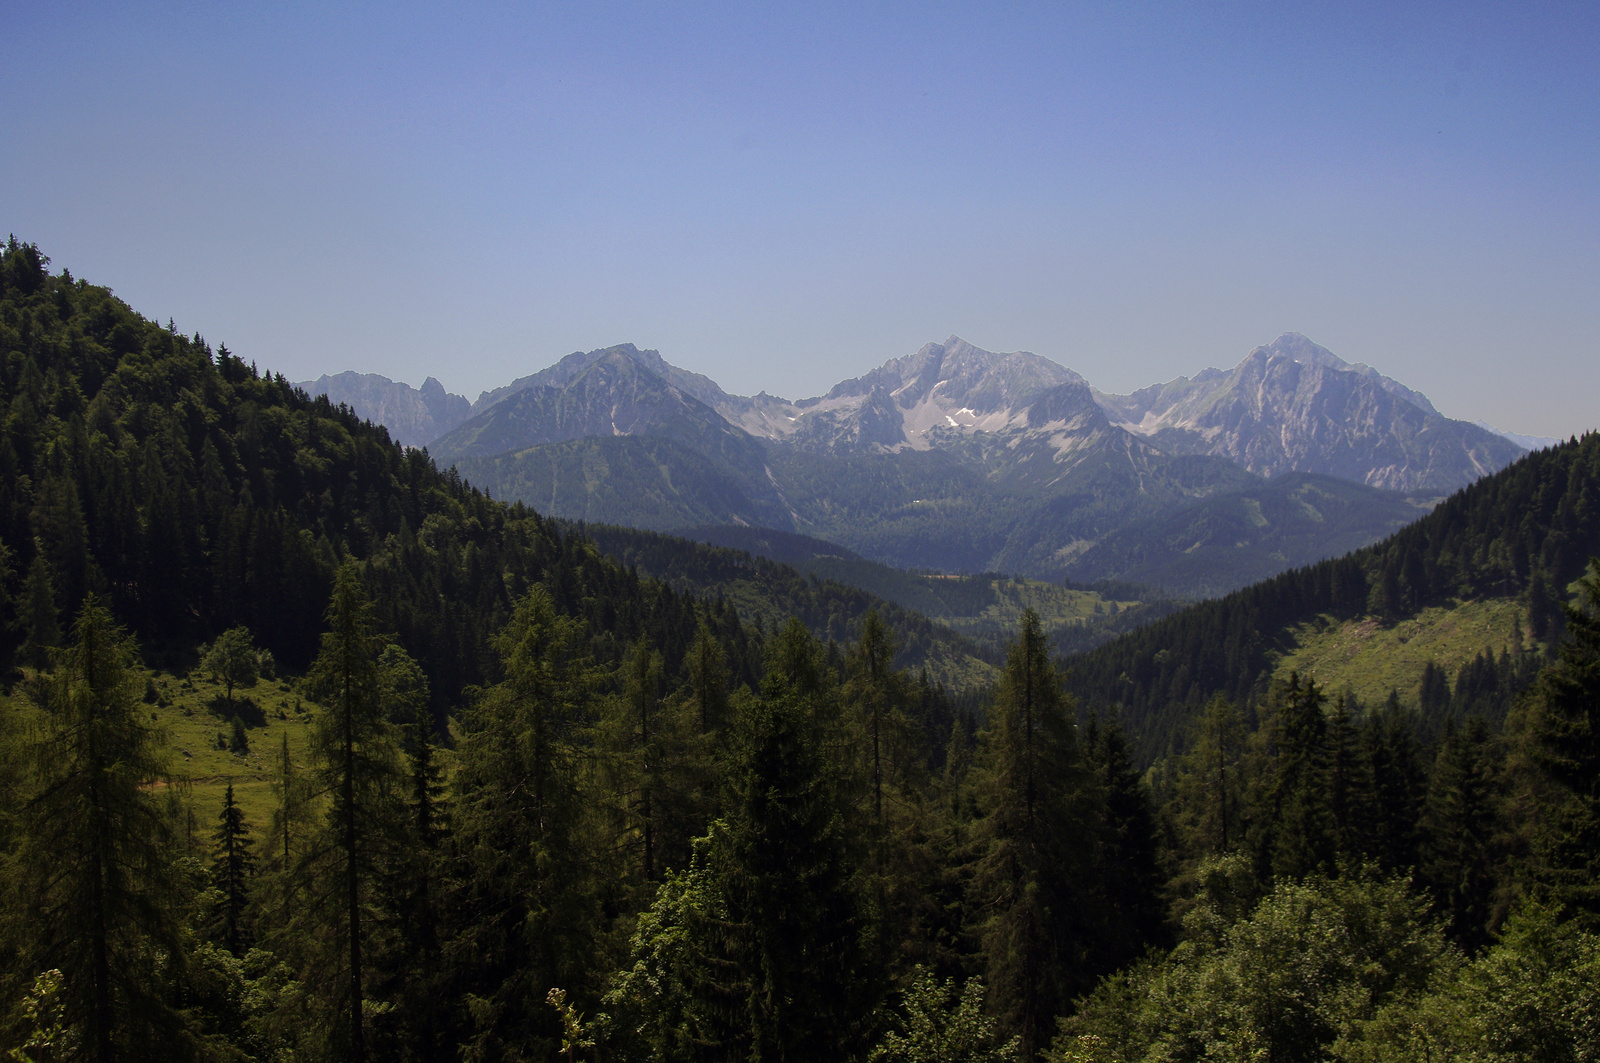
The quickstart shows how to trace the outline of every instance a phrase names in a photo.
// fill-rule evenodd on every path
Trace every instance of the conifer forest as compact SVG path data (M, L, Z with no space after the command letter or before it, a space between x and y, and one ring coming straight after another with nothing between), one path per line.
M151 320L12 237L0 263L0 1047L15 1061L823 1061L1040 1061L1591 1060L1600 1058L1600 465L1600 435L1577 437L1478 481L1381 543L1182 610L1084 652L1062 657L1032 610L962 686L934 676L925 659L941 635L922 617L797 580L818 605L779 625L609 558L585 531L492 498L371 424L219 345ZM1394 626L1433 608L1504 602L1506 617L1474 659L1373 696L1278 667L1289 632L1305 624Z

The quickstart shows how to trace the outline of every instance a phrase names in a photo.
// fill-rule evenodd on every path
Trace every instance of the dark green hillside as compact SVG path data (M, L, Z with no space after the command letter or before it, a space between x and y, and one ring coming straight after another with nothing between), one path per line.
M896 666L928 669L930 677L956 688L988 684L999 655L993 645L980 645L925 617L852 585L807 575L793 567L748 552L686 541L672 536L617 526L579 525L577 532L594 543L600 551L628 567L684 592L728 601L741 614L774 628L794 615L819 637L841 643L858 638L862 618L875 609L901 640Z
M770 523L789 519L767 491L752 488L745 477L677 440L651 435L625 436L602 435L537 446L498 455L462 458L454 466L463 477L484 486L498 498L522 501L551 516L593 523L620 523L662 531L711 522Z
M823 455L776 449L770 453L770 466L797 514L795 528L842 545L865 557L898 567L939 569L948 572L979 572L989 568L989 560L1004 543L1009 524L1027 503L1024 498L994 490L980 470L940 451L905 451L894 454Z
M1123 720L1147 760L1173 748L1205 700L1218 692L1246 704L1258 695L1277 655L1293 649L1292 630L1325 617L1334 622L1371 616L1381 625L1410 617L1425 609L1467 599L1514 598L1521 602L1533 638L1548 642L1558 636L1562 618L1557 604L1590 557L1600 552L1600 434L1591 433L1557 447L1534 453L1446 499L1429 515L1383 541L1342 558L1296 569L1218 600L1203 603L1072 659L1069 682L1088 710L1113 713Z
M101 287L49 272L36 249L12 242L0 270L0 554L8 569L0 580L12 603L2 647L8 660L30 635L30 587L46 585L63 629L88 591L102 593L155 659L176 659L224 629L246 624L288 670L302 670L315 652L335 568L345 558L360 559L384 621L425 667L438 711L495 672L488 635L504 623L513 600L535 582L547 583L560 609L585 616L603 657L615 657L627 641L648 633L675 667L706 608L630 575L527 509L497 504L341 407L313 399L225 350L143 319ZM737 617L712 606L711 622L734 647L745 643ZM755 657L734 652L743 676Z
M1046 582L992 572L964 575L911 572L866 560L836 544L788 532L748 526L730 525L686 529L676 533L686 538L753 554L791 566L804 574L856 588L920 614L995 650L1011 635L1025 609L1034 610L1057 652L1081 651L1174 610L1180 605L1131 583L1105 581L1092 585Z
M724 524L686 528L675 532L687 539L756 555L793 567L806 574L860 588L876 596L932 617L950 614L948 600L934 589L940 584L963 582L946 580L936 583L917 574L868 560L837 544L795 533L748 525Z
M1156 587L1169 594L1193 599L1210 597L1269 578L1288 567L1297 567L1341 555L1374 542L1425 514L1429 506L1416 499L1326 476L1291 473L1266 484L1206 499L1188 508L1117 529L1071 563L1067 570L1078 580L1121 579Z

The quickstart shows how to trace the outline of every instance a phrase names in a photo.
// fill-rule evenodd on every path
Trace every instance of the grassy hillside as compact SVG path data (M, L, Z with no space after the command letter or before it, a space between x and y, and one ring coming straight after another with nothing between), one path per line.
M1067 629L1086 632L1125 611L1142 609L1146 604L1131 597L1108 597L1099 591L1073 588L1035 580L984 575L975 577L918 577L939 592L941 583L962 581L984 590L982 608L972 615L941 614L936 618L957 631L977 639L1004 640L1013 635L1024 610L1031 608L1040 616L1043 629L1050 636Z
M1445 499L1433 512L1379 543L1342 557L1295 570L1176 614L1071 659L1068 682L1086 709L1120 718L1148 761L1182 745L1191 720L1216 693L1248 706L1258 699L1286 659L1323 670L1335 689L1344 684L1385 693L1392 685L1408 696L1415 692L1414 669L1436 653L1441 667L1509 639L1512 611L1524 610L1529 637L1550 644L1561 632L1560 600L1600 547L1600 433L1591 433L1562 445L1537 452ZM1501 683L1495 695L1502 713L1516 683Z
M223 685L198 669L186 677L154 671L149 678L158 693L158 702L150 705L152 721L168 733L174 780L187 786L200 829L210 830L230 780L235 788L235 797L258 835L264 831L278 802L271 788L284 737L288 738L291 757L303 766L314 707L296 693L293 679L263 680L248 688L235 688L232 704L227 702ZM245 723L247 746L243 752L228 749L232 736L231 718L236 715Z
M1415 699L1426 666L1432 662L1452 676L1485 650L1497 657L1502 653L1541 652L1527 628L1525 608L1513 599L1498 598L1459 602L1424 609L1416 615L1386 626L1374 617L1340 620L1325 616L1296 627L1290 634L1290 646L1278 658L1272 674L1285 679L1292 672L1314 679L1331 693L1353 693L1366 704L1380 704L1393 688L1407 701Z

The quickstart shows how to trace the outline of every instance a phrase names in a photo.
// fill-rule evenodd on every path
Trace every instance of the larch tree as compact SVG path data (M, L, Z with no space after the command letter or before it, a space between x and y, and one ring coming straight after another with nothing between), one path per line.
M589 812L580 786L588 751L584 744L600 674L590 656L583 622L557 613L549 592L538 584L516 602L510 621L494 640L504 679L482 692L463 719L463 734L454 778L456 839L465 877L455 902L475 916L447 946L474 998L473 1031L463 1050L468 1059L530 1059L559 1035L554 1013L542 1003L551 988L561 987L582 998L600 929L593 856L584 829Z
M722 726L726 717L729 689L729 671L724 648L707 621L702 618L685 658L685 664L689 674L693 705L701 733L708 734Z
M847 679L843 693L851 712L854 729L862 738L861 755L865 760L871 800L875 858L880 857L884 828L884 792L905 727L904 706L908 694L903 676L893 668L896 649L893 636L874 608L863 620L859 639L849 650L846 660Z
M390 641L379 632L357 565L347 561L336 574L320 651L307 677L307 690L323 707L313 724L311 739L313 775L328 804L327 818L319 837L302 853L303 878L314 891L306 914L321 923L319 938L333 949L319 969L336 973L328 997L343 1006L347 1022L329 1032L336 1052L357 1063L366 1059L363 979L367 963L363 954L372 926L369 910L402 809L399 794L403 778L394 731L388 716L390 698L379 658Z
M173 872L174 831L169 807L156 788L168 778L161 734L150 727L141 702L144 679L133 640L116 624L104 602L90 594L72 627L70 644L56 654L54 673L40 688L45 700L34 743L33 786L24 804L18 867L30 931L25 960L34 971L61 970L69 1023L81 1030L86 1058L99 1062L147 1055L178 1029L177 1016L162 998L163 972L181 964L176 908L181 894Z

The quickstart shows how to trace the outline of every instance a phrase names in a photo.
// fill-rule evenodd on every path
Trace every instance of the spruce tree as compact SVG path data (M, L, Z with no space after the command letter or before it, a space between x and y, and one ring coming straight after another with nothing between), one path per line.
M1175 790L1175 810L1193 856L1231 851L1244 842L1242 760L1246 738L1238 709L1223 694L1214 696L1193 726L1189 748L1179 762Z
M1099 923L1095 926L1093 968L1103 974L1119 969L1167 937L1162 893L1165 881L1160 862L1157 823L1149 789L1134 766L1123 729L1114 722L1105 725L1091 718L1091 730L1086 742L1088 758L1097 778L1102 806L1094 880L1101 898Z
M1437 727L1449 713L1452 694L1448 676L1444 669L1431 660L1425 666L1419 685L1419 707L1424 722Z
M1008 1029L1021 1037L1023 1059L1034 1060L1048 1044L1056 1016L1064 1011L1073 994L1088 987L1084 954L1093 914L1085 910L1092 896L1088 856L1093 850L1093 784L1074 734L1071 702L1063 691L1037 614L1029 608L1022 617L1018 638L1012 643L980 751L980 821L977 827L982 854L974 875L972 904L985 918L978 928L989 984Z
M1591 921L1600 921L1600 561L1594 559L1580 581L1579 606L1565 606L1567 635L1557 650L1557 660L1543 673L1538 691L1533 726L1534 761L1554 787L1556 800L1547 808L1534 843L1540 874L1552 895L1571 912Z
M1381 713L1368 715L1362 726L1361 746L1373 780L1372 831L1369 853L1387 873L1405 872L1417 866L1419 850L1419 824L1427 787L1427 779L1412 726L1400 704L1397 692L1392 690Z
M828 757L830 713L821 689L821 649L803 627L791 622L772 641L760 697L744 700L735 714L726 777L726 828L716 855L729 920L737 926L735 954L746 989L751 1058L777 1061L846 1058L861 1048L878 987L866 941L866 916L849 856L847 822L836 775Z
M393 643L379 655L378 664L390 697L391 715L398 720L408 768L403 822L394 833L393 849L379 887L380 945L371 959L374 993L392 1005L374 1025L374 1055L383 1058L405 1058L431 1063L450 1057L446 1037L449 988L442 969L443 880L449 831L444 772L438 756L429 709L429 683L418 663Z
M22 594L21 616L19 622L24 626L26 637L23 653L25 664L41 673L50 666L50 650L60 645L61 634L54 582L49 563L42 548L36 546L34 557L29 567Z
M13 554L4 542L0 540L0 677L9 676L14 665L22 634L22 626L16 609L17 603L13 594L12 584L14 579Z
M1276 723L1276 751L1270 788L1268 865L1274 876L1302 877L1334 868L1336 855L1335 826L1330 805L1325 697L1313 679L1301 686L1298 675L1292 675L1279 700Z
M1448 726L1430 779L1422 827L1423 838L1420 877L1432 893L1453 937L1464 947L1473 951L1487 944L1495 886L1494 855L1491 845L1495 819L1498 766L1490 735L1481 718L1472 717L1462 727Z
M234 801L234 787L231 780L227 786L217 828L213 836L215 844L212 862L212 885L219 895L213 917L214 926L223 945L235 956L240 956L251 941L244 914L249 905L250 880L255 870L256 859L252 851L254 843L242 810Z
M1327 724L1328 777L1327 790L1335 848L1341 861L1357 866L1366 860L1377 856L1377 843L1375 835L1376 809L1376 785L1370 761L1360 742L1360 735L1352 721L1347 696L1339 695Z

